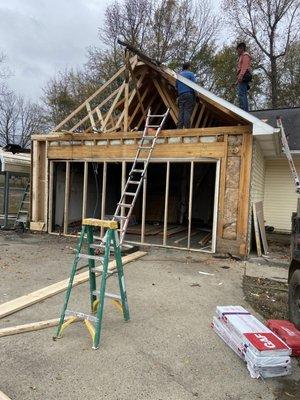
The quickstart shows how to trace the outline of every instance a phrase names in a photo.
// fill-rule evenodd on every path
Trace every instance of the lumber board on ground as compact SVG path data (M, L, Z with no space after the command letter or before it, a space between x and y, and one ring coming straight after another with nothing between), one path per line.
M265 225L264 221L263 206L263 202L261 201L254 203L255 213L256 211L256 216L260 233L261 240L263 245L264 254L267 254L268 252L268 246L266 236Z
M259 258L262 254L261 248L261 244L259 230L257 217L256 212L255 204L254 203L252 208L253 210L253 215L254 229L257 252L257 256L258 254Z
M177 244L183 241L188 239L188 235L186 233L186 235L174 241L174 244ZM196 235L201 233L201 230L195 230L197 231L192 231L190 235L190 237L192 237ZM187 231L186 227L183 229Z
M59 324L60 318L56 318L54 319L41 321L24 324L16 326L8 327L0 329L0 338L2 337L9 336L22 333L30 332L48 328L51 327L57 326ZM68 318L64 319L67 320Z
M212 237L212 233L210 232L206 234L198 243L203 246L207 244L211 239Z
M14 313L22 309L46 299L66 290L69 282L69 278L68 278L61 281L28 294L17 298L5 303L0 305L0 319L6 316ZM126 264L130 262L140 258L147 254L146 252L138 251L129 255L122 257L123 264ZM73 286L76 286L89 280L89 273L90 272L86 271L75 276ZM115 272L116 264L115 260L109 263L109 272Z
M186 226L174 226L176 227L171 227L167 229L166 236L169 237L178 233L182 232L186 230ZM159 232L159 235L163 235L163 232Z
M10 398L0 390L0 400L11 400L11 398Z

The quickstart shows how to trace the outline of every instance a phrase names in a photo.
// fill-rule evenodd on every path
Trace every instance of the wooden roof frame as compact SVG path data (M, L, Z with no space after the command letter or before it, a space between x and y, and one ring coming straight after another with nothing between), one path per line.
M125 64L107 81L60 123L51 132L88 133L105 133L121 131L126 132L140 129L142 125L148 108L154 103L157 111L166 107L170 108L170 123L176 126L178 119L178 107L176 101L175 85L177 80L191 87L195 92L198 99L191 118L191 128L200 128L212 126L239 125L251 125L253 135L269 135L275 132L274 128L250 114L208 91L195 83L183 77L167 67L159 65L139 53L129 58L129 51L125 51Z

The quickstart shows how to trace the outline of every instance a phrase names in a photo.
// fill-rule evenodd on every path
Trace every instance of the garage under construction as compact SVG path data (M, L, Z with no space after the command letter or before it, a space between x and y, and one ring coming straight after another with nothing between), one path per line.
M253 142L258 140L266 146L274 146L273 140L274 128L185 78L139 53L130 57L127 50L124 66L110 79L48 134L32 136L32 166L31 229L57 234L75 235L80 231L82 218L94 218L109 219L113 216L141 140L149 107L152 114L164 114L168 108L169 113L163 128L159 135L143 180L143 184L131 216L125 238L125 242L211 252L228 252L245 255L249 253L251 224L250 210L253 161ZM197 101L192 114L190 129L176 129L178 118L177 94L175 88L176 80L180 80L195 91Z

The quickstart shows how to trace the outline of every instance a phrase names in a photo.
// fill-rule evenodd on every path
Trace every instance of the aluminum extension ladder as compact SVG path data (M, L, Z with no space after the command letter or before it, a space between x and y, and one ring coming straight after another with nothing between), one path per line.
M281 136L281 141L283 146L283 150L287 158L290 168L291 172L294 182L296 190L296 193L300 194L300 182L298 174L296 169L295 166L289 146L285 133L281 118L277 116L277 125L280 130Z
M121 197L113 217L113 221L118 221L120 224L120 244L122 244L124 239L131 215L144 179L155 144L169 113L169 109L167 109L165 113L160 115L151 115L150 107L147 114L145 126L141 140L139 144L135 158L126 183L121 195ZM154 120L158 120L157 123L151 122Z
M59 323L56 335L54 339L61 337L64 330L72 323L78 321L83 321L92 338L93 344L93 349L97 349L100 342L101 329L105 298L111 299L117 307L123 314L125 321L130 319L121 254L118 233L118 223L115 221L106 221L97 219L87 218L82 221L82 229L77 245L75 258L72 267L69 282ZM88 259L88 269L90 298L91 314L71 310L67 308L71 294L75 276L80 259ZM120 295L108 293L106 291L106 279L115 272L109 271L108 266L110 259L111 250L113 251L116 264L117 273ZM105 244L94 244L93 229L107 228ZM95 254L95 250L100 247L105 249L103 258ZM98 289L96 283L98 274L102 272L100 285ZM87 254L82 252L82 248L85 242L87 245ZM100 266L95 265L96 260L100 262ZM71 317L66 320L65 317Z
M26 228L28 221L29 212L30 196L30 181L28 181L28 182L23 193L19 209L16 218L14 222L14 228L15 228L20 224L22 224L24 229Z

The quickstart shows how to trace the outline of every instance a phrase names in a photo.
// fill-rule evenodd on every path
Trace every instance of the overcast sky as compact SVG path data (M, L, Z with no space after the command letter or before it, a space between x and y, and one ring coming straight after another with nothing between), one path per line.
M101 45L96 31L103 21L105 8L109 0L0 0L0 50L6 54L6 63L12 74L8 82L11 88L33 100L38 100L42 93L41 88L54 73L67 67L74 67L82 65L85 60L86 48L91 45Z
M97 34L97 28L103 23L105 8L112 0L0 0L0 49L6 56L6 64L12 74L8 82L10 88L32 100L38 101L42 94L42 88L45 84L55 73L68 67L74 67L81 66L86 60L86 47L93 45L102 46ZM214 5L218 4L220 0L213 0Z

